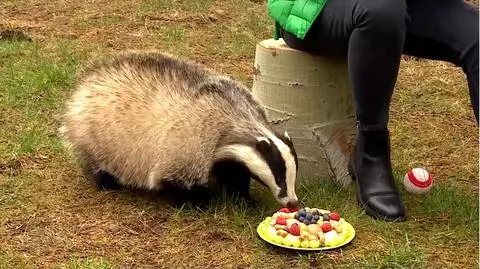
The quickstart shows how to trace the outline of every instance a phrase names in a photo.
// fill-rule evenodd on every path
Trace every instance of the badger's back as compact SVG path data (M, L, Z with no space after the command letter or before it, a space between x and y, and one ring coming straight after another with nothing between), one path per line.
M84 164L92 166L95 170L104 171L114 176L124 184L150 188L155 188L160 181L181 178L184 185L203 184L211 167L215 150L225 136L225 131L251 133L257 131L252 121L266 122L264 112L244 87L199 65L156 52L128 52L106 58L91 65L81 74L67 105L61 132L66 142Z

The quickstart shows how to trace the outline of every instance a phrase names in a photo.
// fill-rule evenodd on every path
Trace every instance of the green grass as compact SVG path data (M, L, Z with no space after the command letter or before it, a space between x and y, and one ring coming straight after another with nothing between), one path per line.
M406 241L397 245L392 245L390 249L386 255L384 254L378 255L380 254L375 253L371 255L361 264L363 268L420 268L424 267L427 263L427 258L425 252L411 245L411 244L406 237Z
M159 41L164 47L173 48L169 53L184 54L188 46L187 39L189 31L180 27L165 27L158 30L158 37Z
M67 90L74 78L75 70L80 59L66 43L60 42L54 55L48 55L48 51L40 49L37 44L18 42L2 42L0 46L0 58L2 58L2 72L0 76L0 82L2 89L0 104L7 112L3 115L9 123L2 132L10 142L6 150L11 152L14 156L27 155L34 155L37 151L59 149L56 140L56 131L53 127L56 123L57 112L61 104L59 100L64 98ZM14 110L14 115L7 113Z
M75 258L61 266L58 267L58 269L113 269L118 267L114 266L109 262L103 259L81 259Z
M62 3L54 1L47 7L36 1L24 2L15 9L8 9L12 4L0 4L12 15L0 19L0 24L13 25L18 22L33 23L30 18L44 18L45 28L30 28L32 36L42 36L32 42L4 41L0 43L0 187L0 268L94 268L181 267L206 268L463 268L478 267L478 139L474 134L477 130L468 111L468 96L463 75L459 69L435 62L403 62L393 103L391 121L393 158L397 183L403 195L409 220L402 223L389 223L373 220L356 206L354 185L343 189L327 181L299 181L297 194L303 204L339 211L356 229L356 237L351 244L341 249L318 253L293 252L270 246L256 236L256 225L278 207L269 191L254 183L251 194L258 200L258 207L251 207L232 197L221 195L204 206L192 203L176 204L164 197L127 190L107 192L98 190L84 178L74 161L66 154L56 134L63 105L78 70L92 56L123 48L158 48L200 61L220 71L234 76L246 83L250 83L256 42L272 35L272 25L266 14L264 2L229 1L143 1L139 3L113 2L109 4L82 2L68 16ZM426 195L415 195L404 192L401 182L405 169L424 164L434 175L434 187ZM136 12L170 19L146 23ZM65 22L75 38L65 39ZM86 15L96 18L82 24ZM98 25L108 26L102 31L95 30ZM96 12L113 15L95 17ZM67 15L68 21L60 20Z
M211 6L214 1L212 0L201 0L179 1L155 0L144 0L140 5L139 9L140 13L161 12L176 10L179 10L189 12L203 12L208 10Z
M8 251L4 251L0 249L0 268L3 269L7 269L11 268L12 265L15 265L15 268L21 269L28 268L33 268L32 264L27 261L29 260L25 257L22 257L22 255Z

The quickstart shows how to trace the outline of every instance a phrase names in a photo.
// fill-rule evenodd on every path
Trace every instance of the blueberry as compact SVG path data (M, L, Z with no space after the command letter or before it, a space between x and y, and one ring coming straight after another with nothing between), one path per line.
M312 223L308 220L306 219L302 222L306 225L308 225Z
M303 222L304 222L304 217L300 215L298 219L298 221Z
M299 215L298 211L294 216L294 218L298 220L299 216Z
M310 220L312 220L313 216L311 213L307 213L305 217L305 219Z
M298 212L301 216L302 215L307 213L305 209L303 208L302 208L298 210Z
M320 214L318 210L313 210L312 214L315 215L319 215Z
M323 220L325 221L329 221L330 220L330 216L329 218L328 214L324 214L323 216Z
M306 217L307 213L306 211L302 211L298 213L300 214L299 215L303 217Z
M318 221L320 217L317 213L316 216L314 213L313 218L315 221Z

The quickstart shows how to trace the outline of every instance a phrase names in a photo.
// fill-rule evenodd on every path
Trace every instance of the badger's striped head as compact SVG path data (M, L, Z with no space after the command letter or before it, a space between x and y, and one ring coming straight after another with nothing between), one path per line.
M276 199L282 206L289 207L297 207L298 199L295 192L295 184L298 167L298 161L296 152L291 139L287 132L281 133L272 132L266 129L262 128L262 135L256 137L251 143L245 144L232 144L225 147L221 150L221 155L232 157L246 166L249 170L252 178L270 189Z
M249 165L252 177L261 183L269 187L277 199L283 206L292 207L297 207L298 199L295 192L295 184L298 167L298 159L292 142L287 132L281 134L271 134L265 137L258 137L255 148L260 159L252 158Z

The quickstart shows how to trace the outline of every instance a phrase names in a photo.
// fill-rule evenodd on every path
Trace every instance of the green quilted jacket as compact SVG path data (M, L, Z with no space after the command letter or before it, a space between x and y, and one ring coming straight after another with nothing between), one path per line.
M298 38L303 39L314 21L321 12L322 11L327 0L268 0L268 15L273 18L275 22L275 33L274 38L279 39L279 27L281 27Z

